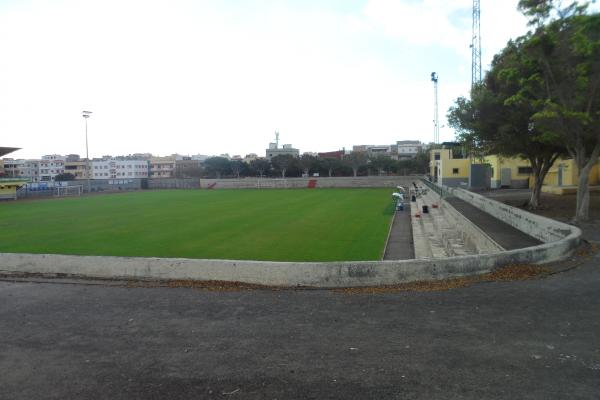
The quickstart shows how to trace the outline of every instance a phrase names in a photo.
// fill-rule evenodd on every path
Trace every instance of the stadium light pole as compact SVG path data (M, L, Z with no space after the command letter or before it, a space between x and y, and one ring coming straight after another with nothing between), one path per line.
M85 120L85 127L86 149L86 167L87 185L87 189L89 195L91 192L90 171L89 153L88 146L88 132L87 121L90 116L93 113L90 111L84 111L83 110L82 115Z

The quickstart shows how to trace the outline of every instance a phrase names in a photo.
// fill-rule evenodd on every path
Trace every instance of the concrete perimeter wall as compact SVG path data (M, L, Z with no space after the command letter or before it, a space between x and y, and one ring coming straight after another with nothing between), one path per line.
M51 255L0 253L0 274L13 274L34 273L99 278L169 280L232 281L275 286L344 287L387 285L416 281L443 279L490 272L496 268L511 264L536 264L559 260L569 257L580 242L581 232L578 228L516 209L464 190L445 188L450 193L465 200L539 239L547 243L533 247L484 255L480 254L441 259L357 262L283 262L183 259Z
M415 176L369 176L367 177L337 177L289 178L283 179L261 178L225 179L201 179L200 184L201 188L222 189L233 189L248 188L257 189L280 188L307 188L311 180L316 183L316 188L386 188L384 187L394 188L399 185L408 187L413 182L418 182L421 177Z

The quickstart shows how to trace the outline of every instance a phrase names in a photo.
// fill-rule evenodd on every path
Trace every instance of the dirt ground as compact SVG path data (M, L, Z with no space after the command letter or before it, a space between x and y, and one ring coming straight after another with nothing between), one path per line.
M557 195L542 193L541 205L538 210L532 211L536 214L564 221L570 221L575 213L576 195ZM497 190L483 194L509 205L521 208L526 209L526 203L529 197L529 190ZM600 220L600 193L592 193L590 196L590 220Z

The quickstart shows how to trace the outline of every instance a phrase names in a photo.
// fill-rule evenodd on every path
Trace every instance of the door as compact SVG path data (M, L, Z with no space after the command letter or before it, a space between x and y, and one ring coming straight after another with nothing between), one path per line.
M563 185L563 164L559 164L558 169L558 185L559 187Z
M510 187L511 185L511 169L509 168L502 168L501 171L501 187Z

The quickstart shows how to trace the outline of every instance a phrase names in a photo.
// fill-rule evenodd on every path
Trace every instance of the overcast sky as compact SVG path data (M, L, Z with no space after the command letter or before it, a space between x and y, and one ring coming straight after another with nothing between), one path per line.
M303 151L331 151L358 144L391 144L398 140L433 141L433 89L429 73L439 72L441 124L445 125L446 111L456 97L467 94L470 84L471 0L173 0L163 1L141 0L0 0L0 146L23 147L11 157L36 158L44 154L85 153L85 137L82 110L94 111L89 121L90 156L119 155L145 151L155 154L245 154L255 152L262 156L276 129L281 133L281 143L290 143ZM525 19L516 11L517 0L482 0L482 28L484 68L510 38L527 32ZM453 140L454 133L446 127L441 129L441 140Z

